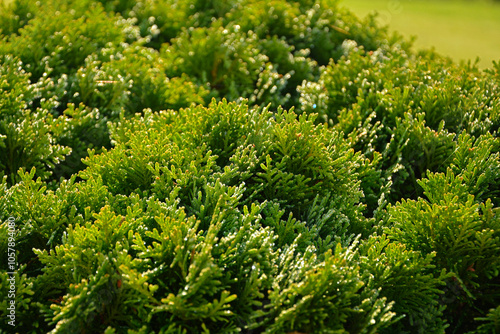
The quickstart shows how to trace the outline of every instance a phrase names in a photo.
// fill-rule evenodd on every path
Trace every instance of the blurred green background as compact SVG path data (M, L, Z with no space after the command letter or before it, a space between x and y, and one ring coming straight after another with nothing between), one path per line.
M457 61L480 58L479 67L484 68L491 67L493 60L500 61L500 1L433 0L339 0L340 5L345 6L362 17L375 11L379 13L378 19L380 23L388 25L391 30L395 30L406 36L416 36L415 48L429 48L433 47L442 54L448 56Z

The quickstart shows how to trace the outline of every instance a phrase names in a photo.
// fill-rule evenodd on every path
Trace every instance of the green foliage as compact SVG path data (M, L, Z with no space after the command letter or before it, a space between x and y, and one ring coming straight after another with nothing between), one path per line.
M172 44L162 49L162 54L170 65L167 73L171 76L178 76L185 73L197 79L198 84L206 83L209 88L214 88L220 95L232 100L242 97L247 97L255 90L254 86L260 73L264 70L268 58L260 52L257 46L258 40L256 35L252 33L240 33L237 26L224 27L219 24L215 24L208 29L202 28L192 28L185 30L176 38L172 40Z
M179 35L183 28L186 28L197 24L197 17L193 17L198 13L193 12L193 1L163 0L146 0L140 1L118 0L99 0L103 5L106 11L120 13L124 18L136 20L136 25L139 29L141 35L147 43L147 45L156 49L160 49L161 45L168 42L173 38Z
M500 306L494 309L491 309L487 316L483 318L478 318L474 319L483 322L475 331L469 332L470 333L483 334L492 333L496 333L500 331Z
M113 194L129 194L136 192L147 196L151 194L162 200L175 193L188 209L194 199L204 200L198 193L207 182L213 182L218 179L230 186L242 186L243 203L272 201L299 219L308 218L311 222L310 226L326 238L335 224L339 230L339 236L345 236L363 227L364 219L361 215L362 206L356 204L362 194L355 174L346 171L356 169L356 162L360 159L338 135L330 138L327 129L313 126L314 119L305 115L299 118L292 112L279 111L274 116L266 109L249 110L247 106L225 103L214 103L208 108L200 107L156 114L148 112L143 116L132 121L125 120L111 130L116 142L115 148L107 154L97 155L91 154L85 163L90 167L79 175L84 179L101 178ZM321 213L317 212L319 203L323 203ZM343 224L336 223L332 216L337 217ZM323 220L316 227L315 220Z
M312 58L322 65L326 65L331 58L337 59L341 56L340 47L344 39L349 38L357 41L371 50L377 47L386 36L385 30L375 26L375 21L373 17L369 17L363 22L354 17L351 13L341 8L333 7L325 1L308 1L304 2L294 1L289 2L252 0L239 2L241 4L226 16L229 21L237 22L244 31L254 30L262 39L271 36L283 37L298 50L310 50Z
M487 133L496 133L499 101L495 92L499 86L486 78L481 79L477 69L464 66L457 67L439 59L431 63L425 59L418 58L397 47L384 46L372 52L367 52L354 41L345 41L343 45L344 55L337 63L331 63L324 69L318 82L304 82L299 89L302 112L319 114L318 119L345 133L356 149L371 157L375 151L383 153L380 165L387 181L391 181L391 197L393 201L409 196L415 198L422 193L416 181L425 176L427 171L444 172L451 161L449 157L454 153L459 132L465 131L477 137ZM454 75L449 75L450 65Z
M350 261L352 254L350 250L342 251L341 247L337 247L334 254L330 251L326 253L324 261L317 263L313 249L308 249L296 261L292 260L294 256L293 246L281 256L279 266L281 270L270 293L269 316L273 322L266 327L265 333L280 333L293 331L306 332L316 331L326 333L370 333L390 322L395 313L390 312L392 304L386 302L385 298L378 298L378 290L363 289L364 282L369 277L358 275L359 267Z
M109 49L103 50L101 54L87 57L85 61L85 66L79 69L74 80L70 86L67 95L73 101L78 101L92 108L97 108L115 118L122 109L131 112L139 112L146 108L151 108L152 110L175 109L188 106L193 103L202 104L207 90L196 86L184 75L170 79L164 74L167 69L165 60L154 50L137 45L132 45L122 50Z
M7 43L2 47L2 53L12 54L20 58L23 62L25 69L32 74L31 80L35 81L42 77L48 76L57 77L63 74L73 73L83 64L86 57L106 46L118 46L123 42L138 40L138 31L130 22L124 19L109 17L100 6L92 6L81 16L77 16L80 12L72 11L60 12L49 7L46 15L38 15L27 25L20 30L18 35L10 36Z
M29 314L35 309L33 299L33 279L28 277L24 272L26 268L26 265L21 266L23 267L18 268L18 272L14 275L3 272L0 273L0 294L2 298L0 315L6 319L5 323L11 320L7 316L11 312L7 309L10 304L11 299L12 301L12 290L11 290L12 279L14 279L15 297L16 328L21 328L21 330L29 331L37 325L30 316ZM4 254L7 254L7 248L1 247ZM2 246L4 244L2 239Z
M13 34L17 34L22 27L23 27L34 17L40 6L33 1L16 0L7 2L4 1L0 2L0 34L5 36Z
M412 52L410 43L378 26L374 15L361 21L335 1L227 0L50 0L42 2L12 1L0 10L0 250L5 254L15 238L17 332L34 333L304 333L491 333L498 329L500 261L499 172L500 81L498 63L484 73L470 64L455 65L432 51ZM0 277L1 317L6 315L8 260L2 256ZM17 230L11 234L6 220L14 216ZM2 322L0 332L12 329Z
M496 207L499 205L499 171L500 167L499 152L499 140L488 133L474 140L470 135L463 133L458 137L458 146L454 153L452 162L450 167L454 174L459 177L465 186L464 193L469 193L474 195L477 202L483 202L488 199L492 200ZM429 193L432 191L431 186L426 186ZM421 181L426 183L426 180Z
M34 108L34 102L39 96L42 82L38 85L29 83L29 75L21 68L23 64L19 60L8 55L3 55L0 67L0 105L2 109L0 116L0 177L7 176L10 183L14 183L18 180L17 173L20 167L29 169L36 167L38 176L47 179L52 173L51 169L71 152L71 148L56 144L56 140L61 134L62 122L51 115L50 111L54 105L54 99L40 101L41 106Z
M107 123L107 118L102 116L98 109L91 109L82 104L77 107L74 104L70 103L58 119L59 122L57 126L60 131L60 135L57 141L62 145L71 148L71 152L66 158L64 164L55 165L54 172L55 176L62 177L71 178L72 174L84 168L82 158L87 157L87 149L96 149L100 150L103 147L109 147L111 143L109 137Z
M433 275L434 267L433 261L435 253L422 254L417 251L410 250L403 244L390 241L387 236L383 235L370 238L360 243L358 259L361 270L368 272L372 277L369 285L381 290L380 295L395 303L392 309L396 314L405 317L395 325L381 332L396 333L442 333L447 326L442 314L444 307L439 304L439 296L444 293L439 289L445 284L445 279L449 278L451 274L446 274L444 270L440 274Z
M395 206L389 208L390 220L394 225L387 231L389 238L405 244L412 250L427 254L436 253L435 264L437 269L446 269L454 274L448 285L443 303L448 305L447 312L449 321L459 328L472 324L471 318L477 315L478 310L494 306L499 297L497 280L500 272L500 228L498 216L490 200L480 205L474 202L474 195L462 196L467 190L462 178L456 177L450 169L446 174L437 174L429 177L429 181L421 183L430 201L424 199L403 201ZM464 316L463 307L467 308L468 317ZM436 186L441 187L440 193L436 195Z
M130 258L124 251L120 254L113 254L112 259L101 254L100 259L100 265L96 273L90 275L88 279L84 279L78 284L70 284L69 292L59 305L52 305L50 315L51 324L55 324L54 332L80 332L91 328L102 332L107 326L114 326L118 328L140 328L143 319L148 317L149 311L142 300L153 299L151 295L157 287L147 283L147 276L141 274L131 268L132 264Z

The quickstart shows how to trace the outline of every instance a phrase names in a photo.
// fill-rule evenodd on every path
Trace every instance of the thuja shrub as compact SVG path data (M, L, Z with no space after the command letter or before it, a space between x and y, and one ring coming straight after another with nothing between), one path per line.
M372 236L360 242L358 251L354 258L360 265L361 270L372 275L368 286L380 289L380 294L395 303L393 309L401 318L396 324L380 331L390 333L434 333L443 332L448 326L443 315L445 308L440 302L446 279L450 278L451 274L444 269L436 270L436 265L432 263L436 254L432 252L424 254L411 249L402 243L392 241L385 235L380 236Z
M11 298L8 294L12 294L11 288L11 284L14 283L16 298L16 312L19 316L17 324L21 328L25 328L28 330L32 330L32 320L29 315L30 309L30 305L33 301L33 279L29 278L25 273L16 278L15 282L12 282L12 275L7 274L7 270L0 273L0 294L2 298L1 306L2 310L6 310L10 305ZM3 246L4 242L2 239L2 251L6 252L7 248ZM2 236L8 234L6 229L2 231ZM3 316L7 316L8 312L2 313ZM25 265L19 269L23 270L25 269Z
M160 50L162 43L168 43L171 39L176 37L185 28L200 24L198 16L194 6L193 1L161 0L129 1L99 0L105 10L109 12L118 13L126 19L134 19L141 35L147 43L147 46Z
M454 274L447 282L442 302L446 307L445 314L454 329L464 328L472 324L473 318L481 315L496 304L499 297L497 292L500 263L500 242L498 212L495 202L499 199L496 191L498 183L498 140L489 134L475 138L463 132L458 139L457 147L450 158L451 162L445 173L429 173L427 177L418 181L427 200L421 198L416 201L404 201L389 209L391 226L387 233L390 238L406 244L411 249L426 254L436 253L434 263L437 269L445 269ZM463 318L464 312L468 314L467 318Z
M497 286L499 251L498 220L489 201L481 205L473 204L471 197L465 203L461 203L451 194L447 194L441 203L429 203L422 199L417 202L411 201L405 201L390 210L393 219L396 223L394 228L388 233L389 237L406 244L412 249L427 254L436 251L435 265L439 268L444 268L455 273L448 283L443 300L443 304L447 305L446 316L455 329L464 328L472 324L472 317L479 315L475 312L492 307L498 299ZM463 316L466 309L468 317Z
M17 34L19 30L27 24L35 15L40 8L35 1L19 1L15 1L3 2L0 3L0 34L6 36L13 34Z
M491 333L498 327L500 226L498 222L500 91L498 62L484 72L470 64L457 65L433 52L412 52L410 43L378 26L373 15L362 21L333 1L188 0L131 1L53 0L43 2L13 1L0 12L0 231L0 250L6 254L10 242L6 220L15 217L17 332L192 333ZM0 278L1 316L5 318L10 283L6 257L2 257ZM13 330L2 322L1 330Z
M121 43L135 41L139 36L137 29L131 22L104 12L101 6L93 5L84 12L71 10L65 6L59 9L68 9L64 11L59 11L54 4L49 4L46 9L42 9L42 14L37 16L15 34L7 37L7 43L2 44L1 52L15 55L23 61L23 68L33 75L29 79L33 82L44 76L50 76L56 78L63 74L68 75L75 72L83 64L86 57L106 46L117 46Z
M470 272L467 262L461 268L443 263L441 259L453 260L439 249L423 250L425 243L413 243L416 238L405 219L406 228L399 230L397 222L389 231L388 237L373 237L345 248L352 242L353 223L360 219L359 198L347 190L359 185L355 174L338 168L349 168L348 161L334 157L348 155L349 147L336 146L334 137L325 137L327 128L313 125L315 119L280 110L274 114L264 109L224 102L214 103L208 108L199 107L160 113L147 112L132 119L124 119L111 129L116 147L86 159L87 168L78 175L84 180L76 183L74 178L61 184L56 191L49 190L33 172L19 174L22 182L10 188L3 186L2 196L6 201L6 210L19 217L20 246L24 251L21 262L30 264L22 271L31 276L32 288L25 293L37 302L26 299L26 309L42 311L35 322L41 330L74 331L92 327L102 331L121 328L195 332L203 329L230 332L241 330L276 333L296 330L304 332L334 329L356 333L379 328L385 332L441 330L447 326L441 296L445 282L453 282L451 276L473 285L456 273ZM321 155L302 166L286 162L296 154L313 154L320 149ZM282 175L286 182L269 180L274 190L266 190L264 181L252 182L253 178L262 179L269 170ZM244 169L233 156L241 157L241 151L249 150L251 159ZM394 221L405 212L403 204L390 209ZM489 259L481 262L490 266L484 273L495 276L495 263ZM308 203L306 190L302 195L294 185L315 189ZM492 244L484 252L474 254L482 258L499 247ZM235 140L224 142L217 135L225 131ZM318 139L301 146L299 141L314 135ZM290 194L295 205L281 192L291 188ZM329 181L328 173L337 169L340 173ZM314 187L317 180L324 182L324 190ZM488 290L488 280L476 282ZM290 134L297 139L287 146Z
M466 328L472 324L472 318L481 314L489 308L494 307L499 298L497 289L500 264L500 228L497 210L489 199L483 203L475 203L474 196L467 192L466 176L457 176L449 169L447 174L435 174L420 183L424 189L424 194L428 197L428 201L421 198L417 201L407 200L389 208L392 226L387 232L389 237L407 245L411 249L426 254L436 253L434 263L438 269L445 269L453 273L444 290L443 304L447 305L446 316L455 328ZM468 316L464 318L464 311Z
M97 109L88 107L81 103L77 107L71 102L58 118L59 122L60 134L57 140L58 144L71 148L71 152L62 163L54 165L52 179L57 182L61 177L70 178L74 173L85 168L81 160L88 156L88 150L92 149L100 151L104 147L110 147L111 145L107 123L109 119L104 113L104 115Z
M193 1L141 1L134 4L127 1L50 1L42 8L35 2L29 2L38 10L30 10L30 21L17 33L6 37L5 52L14 53L22 59L28 71L33 73L32 81L44 75L60 79L58 75L64 75L57 92L51 92L62 99L62 112L67 102L79 104L81 96L64 96L79 85L73 74L84 64L84 59L105 47L115 46L119 49L126 43L138 41L147 45L169 50L164 56L169 67L168 77L179 76L186 73L196 79L196 83L212 91L211 96L224 97L233 100L247 96L252 103L263 105L269 103L290 107L298 102L296 86L304 80L311 80L317 75L317 62L325 65L330 57L339 58L333 50L339 50L343 40L348 36L372 49L387 37L385 30L374 26L374 20L369 24L363 23L343 9L322 2L270 3L258 1L216 1L208 3ZM125 87L118 78L114 78L116 88L104 87L120 93ZM7 9L7 14L15 17L20 4L15 3ZM281 30L272 30L281 25L281 19L286 22ZM90 91L80 92L87 96L95 87L88 87ZM43 25L44 34L36 34ZM241 15L254 11L256 15ZM162 43L172 44L167 49ZM318 54L314 49L323 48ZM86 63L93 67L100 64ZM282 18L281 12L289 14ZM150 90L137 88L142 92ZM48 18L59 17L55 21ZM179 65L185 61L186 66Z
M476 331L468 332L471 333L476 333L480 334L493 333L498 332L500 329L499 321L500 319L500 307L496 307L498 308L493 309L492 308L486 317L478 318L475 319L483 323L478 327Z
M121 113L128 114L148 108L155 110L186 107L194 103L203 103L208 91L196 85L185 75L171 79L166 76L164 61L155 50L133 44L123 48L106 48L86 58L84 64L76 73L68 75L64 74L57 80L50 79L40 92L41 99L52 95L57 102L52 110L64 124L58 143L71 147L72 153L65 164L58 165L55 169L55 177L64 176L68 178L74 173L84 168L81 159L86 157L89 149L96 149L99 153L102 147L110 149L111 145L107 123L118 119Z
M213 87L215 92L232 100L242 97L247 97L253 93L259 75L265 68L268 58L258 49L258 39L255 34L238 32L238 26L225 27L220 24L214 24L209 28L190 28L184 31L176 38L172 40L172 44L162 49L162 54L170 64L167 73L171 76L178 76L184 72L196 78L198 83L208 83L209 87Z
M361 332L388 325L394 315L376 287L363 284L369 273L360 274L351 254L354 249L344 249L335 243L348 243L350 220L361 219L354 199L359 195L350 194L344 188L357 186L357 179L341 177L348 172L335 173L336 168L350 168L346 161L336 156L349 149L322 137L326 129L315 126L309 117L298 118L293 112L278 111L276 120L268 110L223 102L206 108L183 109L178 113L148 113L133 122L125 120L113 130L115 148L86 158L87 169L78 174L84 181L76 182L75 176L52 191L32 173L20 173L21 183L2 190L8 212L19 217L19 249L25 251L19 262L31 264L22 272L31 275L33 300L26 308L43 312L35 321L41 330L76 331L92 327L104 331L107 327L139 329L144 325L153 331L204 330L232 332L243 329L278 333L287 330L334 329ZM224 147L210 130L216 125L228 132L238 130L245 123L247 136L237 147ZM232 157L239 148L259 146L245 171L224 160L219 161L212 151ZM313 154L319 149L325 157L298 167L281 153L284 149ZM293 194L309 211L303 214L300 208L294 208L282 189L289 188L299 192L298 184L305 188L302 193ZM273 191L263 188L255 182L271 171L287 178L273 181ZM286 145L287 136L311 138L318 135L319 141L308 141L309 145ZM294 224L305 235L284 228L283 224ZM317 180L326 184L323 192L314 184ZM248 174L246 183L238 177L237 173ZM342 310L336 318L331 318L331 311ZM307 188L317 189L317 195L308 193ZM323 282L321 290L315 288L319 281ZM310 301L295 306L297 300ZM281 219L284 214L289 216L288 222ZM291 215L297 216L302 222L293 219Z
M466 131L476 137L488 133L497 133L499 112L498 83L481 74L478 69L468 65L458 66L438 58L431 62L411 54L400 48L384 46L372 52L367 52L353 41L344 41L345 56L336 63L332 62L324 69L318 82L304 82L300 88L301 111L308 113L319 113L318 119L345 133L355 147L369 157L376 152L382 153L381 165L391 179L391 197L393 201L403 197L416 197L422 195L417 180L425 176L427 170L444 173L457 146L458 133Z
M37 167L37 175L45 179L50 177L55 164L64 159L72 151L69 147L57 144L57 139L61 135L64 121L54 117L49 111L58 103L53 99L39 101L41 87L45 82L37 84L31 84L29 80L30 75L21 68L23 64L20 60L9 55L5 55L1 57L0 74L0 105L2 109L0 116L0 177L7 176L10 184L14 183L18 180L17 171L21 168L31 169L33 167ZM36 106L38 99L40 106Z
M68 102L75 104L82 103L91 108L98 108L101 113L110 120L116 120L122 111L128 114L137 112L149 108L155 111L169 109L177 109L195 104L202 104L208 92L205 88L195 85L187 75L181 73L179 77L170 78L166 76L167 64L157 51L137 44L133 44L126 47L106 48L87 57L84 63L72 77L68 77L65 81L55 85L58 92L64 89L58 96L61 103Z
M399 38L392 40L385 29L377 26L373 16L368 16L363 22L347 10L337 7L332 2L320 1L306 1L305 3L298 1L285 2L281 1L269 1L253 0L251 1L240 1L236 7L225 16L227 20L238 23L244 31L252 30L262 38L269 36L283 37L298 50L308 49L311 53L311 58L315 60L322 65L326 65L331 58L338 59L342 54L340 46L346 38L354 40L365 46L368 50L373 50L380 46L384 39L390 39L392 43Z
M42 181L34 179L34 172L20 175L22 182L9 189L3 186L2 196L6 201L6 211L20 217L21 246L25 252L21 262L30 263L30 269L21 269L31 275L33 297L37 302L26 301L28 310L41 310L43 316L34 321L41 330L53 328L55 332L76 331L86 328L111 329L147 327L151 331L199 331L203 329L231 332L239 329L273 332L297 330L305 332L320 328L361 332L381 327L397 332L401 327L390 326L396 315L410 317L405 328L437 329L446 327L438 290L449 277L434 267L460 272L458 266L442 264L441 249L422 251L423 243L413 244L416 237L409 228L401 229L407 237L398 237L397 223L387 238L373 238L347 249L320 240L337 235L336 241L345 242L345 237L331 226L322 231L314 231L343 219L334 213L321 211L329 200L302 216L304 221L282 220L283 212L294 212L278 193L260 194L258 188L251 205L244 195L247 182L236 184L231 176L235 171L210 153L208 146L221 154L237 152L238 148L220 146L220 140L211 140L209 130L218 125L230 133L231 126L238 128L247 123L248 137L274 160L281 157L268 137L275 138L301 128L300 137L308 135L307 128L318 136L326 129L312 125L314 120L279 110L275 118L270 112L226 103L214 104L209 107L137 116L135 122L125 120L113 130L116 147L87 159L88 168L79 174L84 181L75 183L75 179L62 183L57 191L47 190ZM198 160L183 156L196 148L205 154ZM484 273L495 276L495 262L486 261L490 268ZM403 205L396 207L392 215L395 219L405 211ZM474 254L481 258L499 247L492 244L486 252ZM332 187L333 196L342 196L343 189ZM278 186L282 188L293 186L293 181ZM293 148L307 151L308 145ZM466 263L461 271L470 272ZM315 144L322 148L321 137ZM387 243L394 237L399 243Z
M232 186L244 184L243 192L245 204L254 200L274 202L298 219L304 219L308 215L312 216L310 205L328 196L338 204L324 204L358 229L367 222L361 214L364 207L357 202L362 195L357 177L363 158L342 141L340 135L332 136L326 128L314 125L314 119L305 115L299 118L293 112L279 111L273 114L266 109L250 109L245 104L239 105L213 102L209 108L199 107L155 114L149 112L133 121L125 119L111 130L116 147L106 155L91 155L85 163L90 167L79 175L85 179L98 174L113 193L129 194L134 191L146 194L154 193L162 199L167 198L171 192L178 192L182 203L189 203L193 197L199 198L198 193L208 181L220 178L227 184Z
M35 275L32 292L38 302L29 303L30 312L40 309L43 316L32 320L42 331L52 328L55 332L80 331L91 328L101 331L108 329L139 329L145 326L151 331L204 331L231 332L243 330L278 333L286 329L307 331L312 328L334 328L355 333L371 330L387 325L394 316L384 298L380 297L377 289L366 287L352 257L353 250L337 247L334 254L327 253L323 259L317 258L314 247L308 247L303 254L297 251L297 240L287 247L276 248L275 241L278 237L271 229L260 224L262 205L254 204L250 207L237 205L242 191L217 182L209 186L213 192L200 207L211 211L209 224L202 226L203 212L188 216L175 198L162 201L152 198L146 199L136 195L127 196L101 197L100 207L85 206L84 212L78 210L89 194L79 194L78 188L92 186L89 181L81 184L68 184L55 193L42 189L19 189L7 198L12 210L18 202L13 194L29 194L38 200L33 206L48 205L42 198L47 195L70 199L59 207L71 207L74 214L63 234L52 247L35 249L36 264L43 273ZM23 179L25 183L34 185L33 174L24 174ZM302 305L292 306L297 297L305 301ZM337 318L330 317L333 310L339 310ZM319 279L323 284L321 290L316 288ZM34 329L27 324L22 327ZM28 224L20 224L21 229Z

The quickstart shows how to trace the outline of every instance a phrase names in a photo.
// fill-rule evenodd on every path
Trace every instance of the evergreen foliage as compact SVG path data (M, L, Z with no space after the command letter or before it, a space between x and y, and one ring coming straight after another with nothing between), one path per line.
M6 255L16 242L16 333L494 333L499 331L500 277L500 141L500 61L484 72L469 64L456 64L432 52L413 52L411 43L377 25L374 15L361 21L335 1L317 0L187 0L80 0L14 1L0 6L0 250L1 332L13 330L6 320L11 276ZM11 216L15 219L15 233L7 223Z

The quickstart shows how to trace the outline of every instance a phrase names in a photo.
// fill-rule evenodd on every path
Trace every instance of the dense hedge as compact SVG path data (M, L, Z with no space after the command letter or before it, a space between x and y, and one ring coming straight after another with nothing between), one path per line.
M334 1L308 0L142 0L53 0L47 1L15 0L0 8L0 250L1 332L36 333L490 333L500 332L500 62L483 72L471 64L458 65L430 51L412 51L410 43L378 26L372 16L362 21ZM14 237L16 254L16 328L8 324L10 277L7 258ZM8 217L15 218L16 232L9 235Z

